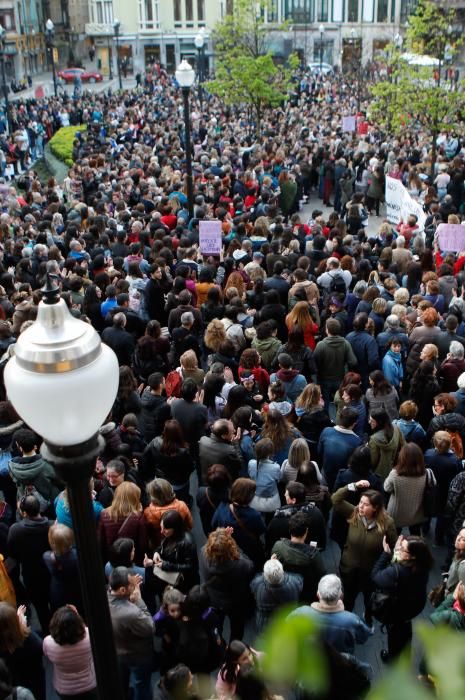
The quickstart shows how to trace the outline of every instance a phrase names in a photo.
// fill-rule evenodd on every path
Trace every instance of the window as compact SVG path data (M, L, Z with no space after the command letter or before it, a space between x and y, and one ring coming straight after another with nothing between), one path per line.
M413 14L416 8L417 2L416 0L401 0L400 22L403 24L408 20L409 15Z
M96 18L96 22L102 24L113 24L113 6L112 1L104 0L96 0L95 6L94 17Z
M185 0L186 16L186 22L193 22L193 0Z
M205 0L197 0L197 22L200 23L205 21Z
M388 14L388 0L378 0L377 5L377 22L387 22Z
M348 21L351 22L358 22L359 5L358 0L348 0Z
M327 63L332 66L334 61L333 62L334 40L324 40L320 43L320 38L315 39L313 49L313 62L320 62L320 49L321 51L321 59L322 63Z
M0 13L0 23L7 31L11 31L14 27L14 17L12 11L5 10Z
M173 6L174 8L174 22L177 23L181 23L182 19L181 14L181 0L174 0Z
M142 30L151 30L159 27L159 0L139 0L139 28Z
M284 9L284 19L289 20L298 24L305 24L312 21L310 12L311 0L285 0Z
M327 22L328 20L328 0L319 0L318 7L318 16L317 21L322 22Z

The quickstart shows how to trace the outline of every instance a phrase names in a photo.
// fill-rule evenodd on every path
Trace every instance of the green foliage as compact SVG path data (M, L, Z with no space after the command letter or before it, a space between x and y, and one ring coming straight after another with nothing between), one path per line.
M444 58L445 47L449 43L450 38L448 29L452 27L456 16L455 11L433 0L420 0L417 6L415 13L409 17L407 32L406 36L408 49L415 53L426 54L442 61Z
M301 615L288 618L291 609L283 609L277 614L273 616L262 637L260 646L265 653L261 666L265 678L270 681L292 686L296 683L313 692L324 691L327 685L327 670L325 660L318 642L318 626L315 620L307 616Z
M433 67L421 67L410 65L401 58L401 51L391 44L388 48L390 58L389 63L392 72L389 80L377 83L372 89L373 102L370 111L370 116L388 131L398 136L407 129L421 129L431 140L431 158L433 168L436 157L436 138L440 131L457 129L462 121L465 108L465 98L462 88L455 91L439 79L435 80ZM446 51L450 53L458 48L463 39L457 37L453 43L450 31L455 15L453 11L445 8L431 0L420 0L415 14L410 17L407 32L406 48L413 53L423 53L437 59L442 67Z
M287 67L275 65L271 54L268 50L269 30L264 23L263 11L269 3L265 0L258 2L254 0L236 0L234 4L234 14L226 16L223 21L218 24L213 33L217 60L216 64L215 79L206 84L207 90L216 95L226 103L232 105L252 108L255 117L257 134L259 134L262 117L266 109L279 106L286 98L290 87L291 77L298 64L297 56L290 56Z
M258 646L266 653L261 663L263 675L266 681L292 687L298 683L311 692L316 693L324 691L327 686L327 670L324 656L318 642L318 625L314 620L306 616L287 617L292 609L285 609L273 616L262 636ZM415 628L423 647L428 670L434 681L436 696L439 700L463 700L465 696L465 668L463 634L446 627L433 627L425 622L416 624ZM412 667L409 655L405 653L398 661L387 667L381 679L373 685L365 700L397 700L405 698L409 700L431 700L433 696L430 691L419 679Z
M270 32L264 21L264 12L271 4L269 0L234 0L234 11L232 15L228 15L214 28L213 37L216 57L218 61L226 60L234 56L248 56L256 58L267 53L270 39ZM281 24L280 29L286 26Z
M57 131L49 142L50 149L54 156L69 166L73 166L73 160L72 156L73 148L73 143L75 138L76 132L81 132L87 129L87 125L75 126L63 127Z

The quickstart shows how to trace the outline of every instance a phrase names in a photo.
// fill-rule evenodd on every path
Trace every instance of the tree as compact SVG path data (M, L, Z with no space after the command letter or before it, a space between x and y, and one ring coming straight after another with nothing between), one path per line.
M266 0L236 0L234 4L234 12L217 25L213 34L216 58L215 79L207 83L207 88L211 93L215 94L227 104L252 109L254 113L257 135L260 135L262 120L266 109L279 106L286 98L290 87L292 75L298 64L298 59L294 55L289 58L287 66L276 65L269 49L269 30L264 21L264 13L271 4Z
M456 36L453 43L453 32L452 27L455 16L454 11L441 6L430 0L420 0L415 14L410 17L406 37L406 49L413 54L425 54L436 60L436 67L430 67L414 65L403 59L399 47L394 45L388 47L390 58L390 79L376 84L372 89L373 101L369 115L393 134L399 135L407 129L414 130L420 129L429 138L431 145L431 171L433 175L436 158L437 138L441 131L455 131L459 126L465 106L465 98L462 91L453 91L451 83L447 84L441 78L446 54L452 55L463 39Z

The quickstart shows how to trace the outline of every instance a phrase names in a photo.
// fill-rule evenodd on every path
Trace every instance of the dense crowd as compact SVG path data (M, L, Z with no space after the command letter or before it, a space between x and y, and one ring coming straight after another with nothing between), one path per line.
M310 696L302 688L267 688L259 673L262 655L253 642L277 609L288 604L320 623L322 648L330 673L328 689L311 698L360 698L371 685L372 669L357 657L357 648L383 626L388 634L382 661L390 662L412 644L412 620L423 612L432 585L433 543L439 545L444 581L432 591L432 621L465 630L465 473L462 462L465 437L465 305L463 279L465 252L441 251L433 233L440 222L459 224L464 214L465 152L455 134L440 134L433 175L427 135L419 131L395 140L358 113L355 132L342 133L341 116L353 114L357 100L342 74L330 80L298 75L288 102L265 118L258 137L240 109L225 108L210 95L204 111L192 102L194 215L188 213L181 97L165 75L130 92L17 102L13 114L15 133L23 132L21 167L36 156L54 126L88 124L74 141L74 163L63 183L41 184L33 171L26 171L18 183L0 183L0 372L12 356L18 336L34 322L46 277L56 280L72 315L91 323L118 358L120 377L117 399L101 431L106 445L96 464L91 487L121 678L128 696L169 700L200 697L195 677L211 676L211 698L250 700ZM16 413L1 382L0 427L0 698L45 698L44 657L53 669L53 688L60 698L96 698L95 677L79 582L72 520L65 487L39 452L40 441ZM369 215L382 207L385 175L400 179L428 216L422 232L414 216L394 227L385 221L371 234ZM223 244L220 256L203 255L198 240L202 220L220 220ZM339 569L331 572L325 548L340 549ZM33 124L42 124L47 136L40 141L30 138ZM324 216L319 200L335 210Z

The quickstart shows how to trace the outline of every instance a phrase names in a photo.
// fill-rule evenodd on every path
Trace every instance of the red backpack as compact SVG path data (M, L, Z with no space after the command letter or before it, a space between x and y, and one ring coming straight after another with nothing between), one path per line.
M168 374L165 380L165 389L167 397L174 397L179 398L181 394L182 380L181 373L176 370L171 370Z

